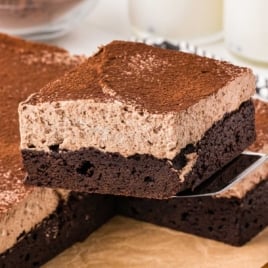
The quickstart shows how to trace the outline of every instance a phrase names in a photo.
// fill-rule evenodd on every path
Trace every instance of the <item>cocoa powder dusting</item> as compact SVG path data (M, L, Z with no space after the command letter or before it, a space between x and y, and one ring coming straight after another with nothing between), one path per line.
M25 175L23 170L19 148L19 129L17 109L19 103L48 83L72 68L83 60L83 57L72 57L66 51L59 48L27 42L0 34L0 128L0 215L6 212L9 208L22 200L27 193L31 192L32 188L24 185L23 182Z
M186 53L162 49L153 47L140 43L120 41L113 41L113 42L101 48L99 52L94 56L90 58L81 66L67 75L61 78L56 82L49 84L28 102L32 104L47 102L82 99L88 99L92 98L96 100L106 101L111 100L123 100L154 113L177 112L184 110L196 103L201 99L214 94L233 80L244 75L252 74L249 69L238 67L228 63L202 57Z

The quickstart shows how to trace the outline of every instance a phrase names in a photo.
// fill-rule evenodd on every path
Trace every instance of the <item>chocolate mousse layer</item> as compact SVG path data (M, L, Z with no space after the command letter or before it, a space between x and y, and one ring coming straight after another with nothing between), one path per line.
M254 139L253 113L249 100L255 89L255 79L250 69L237 67L228 63L181 52L171 51L131 42L115 41L105 46L76 69L45 87L22 103L19 108L20 120L21 146L25 165L29 176L28 183L53 187L62 187L79 191L128 195L140 197L165 198L188 187L194 187L245 149ZM206 154L202 148L206 146L210 154Z
M247 175L240 181L224 192L218 195L198 197L172 198L165 200L160 200L129 198L117 198L117 209L120 214L174 229L194 234L238 246L242 245L252 238L262 230L268 226L268 162L265 162L259 167ZM249 149L253 151L268 154L268 104L258 100L254 100L256 111L256 124L257 140ZM236 159L211 177L209 182L199 185L199 193L213 192L213 189L218 190L219 183L225 182L237 174L243 171L247 164L248 159L244 156Z
M0 155L0 267L30 267L39 266L47 260L66 248L70 244L80 240L89 234L92 230L106 221L112 213L107 211L110 207L110 201L105 202L105 198L86 197L82 195L70 193L69 191L61 191L24 185L26 173L24 172L19 147L19 129L17 109L19 102L37 90L83 61L81 57L70 56L67 52L59 48L28 42L1 34L0 35ZM70 234L73 230L74 235L66 235L65 229L68 224ZM95 210L95 206L108 206L102 212L101 209ZM87 218L86 222L79 213L83 210ZM76 215L81 221L81 225L75 219ZM80 204L85 207L81 210L77 208Z

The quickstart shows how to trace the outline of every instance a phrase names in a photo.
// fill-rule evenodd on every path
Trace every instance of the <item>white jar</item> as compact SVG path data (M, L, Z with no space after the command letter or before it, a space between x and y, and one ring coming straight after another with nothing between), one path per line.
M268 62L268 20L267 16L268 6L268 0L225 0L224 5L224 32L225 42L228 49L238 55L246 58L252 60L262 62Z
M222 0L129 0L129 12L130 22L135 33L139 37L161 37L173 41L199 39L207 38L219 33L222 29L222 14L223 4Z

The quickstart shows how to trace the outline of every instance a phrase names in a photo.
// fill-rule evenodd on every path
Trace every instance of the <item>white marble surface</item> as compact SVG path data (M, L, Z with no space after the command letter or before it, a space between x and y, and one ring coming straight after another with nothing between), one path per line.
M84 54L89 55L96 51L98 46L105 44L115 39L125 40L129 40L133 35L128 17L128 0L118 0L114 1L108 0L99 0L99 1L95 8L85 21L80 24L80 26L65 36L52 41L51 43L61 46L73 53L78 54ZM255 72L268 78L268 66L261 66L238 58L229 53L227 49L225 48L223 40L217 42L208 44L204 44L200 47L210 53L239 65L252 67Z

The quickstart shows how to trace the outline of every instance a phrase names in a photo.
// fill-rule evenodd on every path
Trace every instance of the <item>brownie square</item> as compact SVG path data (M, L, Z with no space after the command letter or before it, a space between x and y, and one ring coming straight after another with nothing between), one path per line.
M228 63L181 52L167 50L133 42L115 41L103 47L94 55L74 70L48 85L22 103L19 108L20 120L21 147L24 164L29 175L26 183L33 185L60 188L83 192L161 199L166 199L185 189L193 189L238 155L255 140L254 119L254 109L250 99L255 90L255 78L250 69L238 67Z

